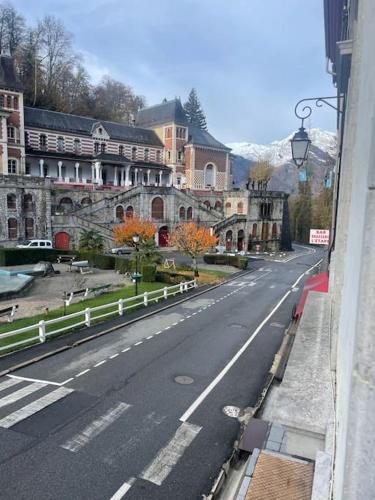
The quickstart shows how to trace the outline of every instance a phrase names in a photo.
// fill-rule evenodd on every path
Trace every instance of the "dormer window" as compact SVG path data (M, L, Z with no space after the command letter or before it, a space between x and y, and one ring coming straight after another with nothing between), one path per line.
M64 150L64 138L60 136L60 137L57 138L57 149L59 152L63 152Z
M103 130L100 126L98 129L99 136L100 135L104 134L103 133Z

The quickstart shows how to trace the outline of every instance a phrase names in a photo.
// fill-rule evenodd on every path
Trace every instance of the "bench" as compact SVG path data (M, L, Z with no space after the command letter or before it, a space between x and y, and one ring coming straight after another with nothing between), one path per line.
M106 290L112 285L108 284L104 284L106 285L97 286L99 287L94 287L89 289L89 293L93 294L94 296L98 294L102 293Z
M4 308L0 310L0 317L8 316L7 322L12 322L15 314L18 309L18 304L12 306Z
M79 270L81 274L83 274L92 273L93 271L90 266L88 261L73 261L69 264L70 270L71 271L73 270L71 269Z
M57 258L57 263L66 263L70 264L72 262L76 259L76 256L74 255L70 255L64 254L66 255L58 255Z
M82 299L86 298L89 294L93 294L95 296L98 294L102 293L110 287L110 284L107 284L96 287L90 288L86 288L70 292L64 292L64 294L63 299L66 306L69 306L71 303L73 298L77 297L82 296Z
M175 259L173 258L171 259L165 259L163 266L164 268L169 269L176 269L175 263Z

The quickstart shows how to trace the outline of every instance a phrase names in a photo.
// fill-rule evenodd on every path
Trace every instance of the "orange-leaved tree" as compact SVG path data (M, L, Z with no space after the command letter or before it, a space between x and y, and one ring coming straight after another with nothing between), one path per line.
M125 218L123 223L115 225L113 229L113 233L114 239L117 245L123 245L134 246L133 237L136 233L139 237L140 243L143 243L149 240L153 239L157 229L155 224L148 220L142 219L136 216L130 218Z
M197 256L204 254L209 249L217 244L217 237L211 234L211 229L197 226L194 222L189 222L178 227L172 235L170 239L171 245L177 247L178 250L188 255L192 258L195 276L199 276L197 261Z

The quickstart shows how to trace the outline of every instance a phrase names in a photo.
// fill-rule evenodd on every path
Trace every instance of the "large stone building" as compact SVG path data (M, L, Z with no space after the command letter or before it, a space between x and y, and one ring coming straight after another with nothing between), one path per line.
M180 100L176 99L140 110L133 125L128 125L24 106L22 89L16 77L12 59L6 56L0 56L0 113L1 119L0 142L0 245L13 245L26 238L36 237L53 239L55 247L63 249L76 246L82 229L94 229L104 236L108 245L112 244L112 226L133 214L152 220L157 224L156 240L161 247L168 243L168 236L181 221L193 220L212 229L219 237L220 243L229 249L246 250L256 242L269 249L279 249L287 205L287 197L284 193L237 190L231 189L230 150L208 133L188 123Z

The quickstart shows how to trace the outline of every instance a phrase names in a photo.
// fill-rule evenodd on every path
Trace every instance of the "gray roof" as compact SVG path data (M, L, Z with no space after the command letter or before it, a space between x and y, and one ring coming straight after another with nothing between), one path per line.
M155 132L151 130L138 127L134 127L119 123L111 122L64 113L37 108L24 107L25 117L25 126L78 134L91 136L94 124L100 123L107 132L111 139L115 139L123 141L152 145L162 147L163 145Z
M188 131L188 143L201 146L208 147L230 151L230 149L220 142L215 139L210 133L195 126L189 124Z
M1 88L16 90L22 90L22 85L18 79L15 71L13 59L9 56L1 55L0 58L0 84Z
M149 127L149 126L153 126L158 124L175 123L179 125L188 125L187 119L180 100L178 99L174 99L169 101L164 101L160 104L144 108L138 111L136 121L137 125Z

